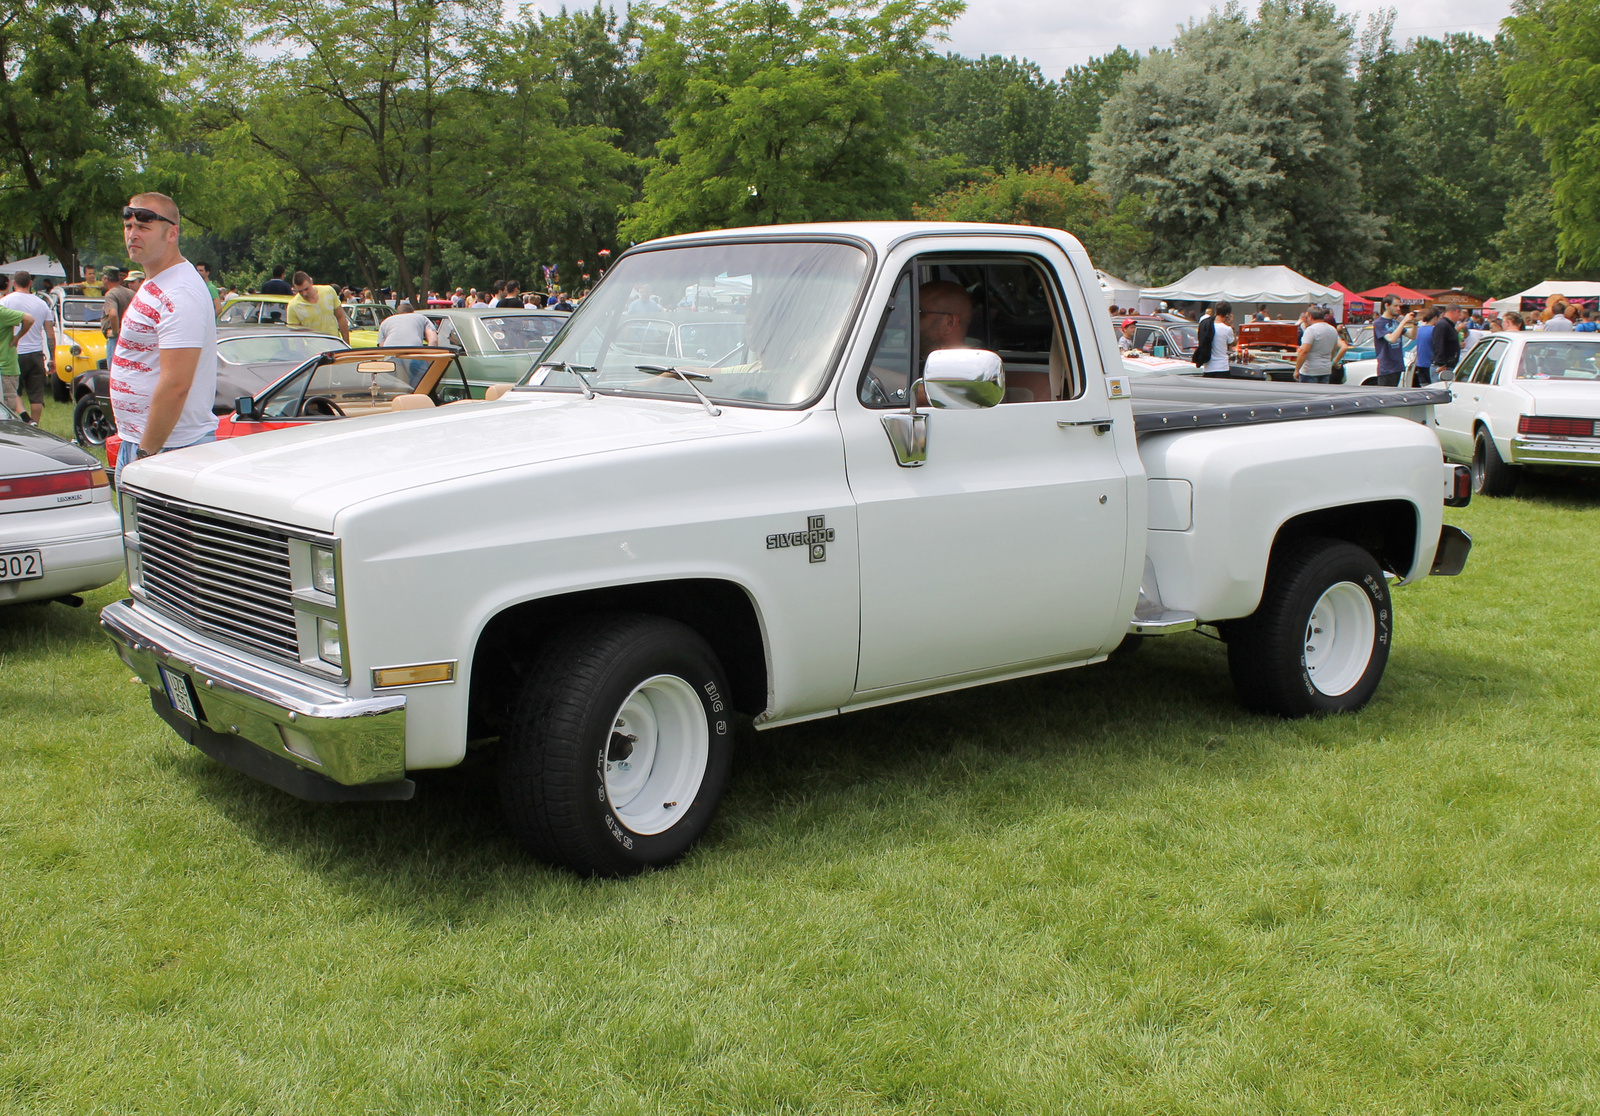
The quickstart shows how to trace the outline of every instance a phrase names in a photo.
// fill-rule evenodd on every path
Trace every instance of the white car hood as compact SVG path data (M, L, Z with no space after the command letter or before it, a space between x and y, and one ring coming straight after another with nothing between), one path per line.
M803 422L810 413L726 407L714 418L697 402L687 402L516 393L499 401L452 404L441 408L334 421L234 438L162 454L127 467L124 484L187 502L322 531L332 530L336 514L357 503L416 487L499 470L663 444L776 430Z
M1600 381L1519 379L1514 382L1516 387L1531 397L1534 402L1533 413L1538 415L1589 418L1600 418Z

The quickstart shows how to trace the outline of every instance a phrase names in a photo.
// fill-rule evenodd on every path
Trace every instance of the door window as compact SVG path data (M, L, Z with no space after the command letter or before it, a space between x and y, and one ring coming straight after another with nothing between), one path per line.
M1480 384L1489 384L1493 382L1495 373L1507 347L1507 343L1498 341L1490 344L1472 371L1472 382Z
M1043 262L1026 256L996 258L922 257L898 281L870 357L858 383L857 396L864 406L882 409L906 406L906 390L917 378L932 348L962 347L991 350L1001 357L1007 380L1006 403L1039 402L1079 396L1085 381Z

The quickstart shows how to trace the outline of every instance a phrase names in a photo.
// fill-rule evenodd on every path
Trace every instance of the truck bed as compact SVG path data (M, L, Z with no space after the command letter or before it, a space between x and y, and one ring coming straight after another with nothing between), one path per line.
M1352 414L1387 413L1425 423L1426 407L1451 401L1450 384L1436 384L1420 388L1375 388L1367 386L1330 385L1242 380L1175 375L1132 378L1132 403L1137 433L1291 421Z

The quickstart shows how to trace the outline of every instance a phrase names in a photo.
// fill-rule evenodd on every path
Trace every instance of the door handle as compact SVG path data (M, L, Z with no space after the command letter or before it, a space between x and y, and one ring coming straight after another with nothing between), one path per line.
M1065 420L1057 422L1058 428L1085 427L1094 427L1097 436L1104 436L1112 427L1113 421L1110 417L1078 420Z

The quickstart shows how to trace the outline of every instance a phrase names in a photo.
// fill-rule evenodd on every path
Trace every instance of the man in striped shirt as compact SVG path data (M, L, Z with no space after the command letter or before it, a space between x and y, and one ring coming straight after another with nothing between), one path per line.
M144 267L146 278L121 319L115 352L110 365L110 393L114 415L123 440L116 473L134 460L215 439L216 329L213 304L205 281L179 251L179 210L171 198L155 192L136 195L122 211L127 257Z

